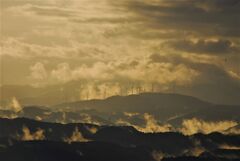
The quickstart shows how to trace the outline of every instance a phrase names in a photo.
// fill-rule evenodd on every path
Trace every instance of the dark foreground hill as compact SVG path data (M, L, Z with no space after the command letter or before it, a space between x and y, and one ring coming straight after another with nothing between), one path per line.
M146 148L140 148L142 147L136 148L124 147L109 143L97 142L79 143L75 143L69 144L61 142L43 141L30 141L28 142L17 142L13 145L9 147L0 150L0 160L11 161L114 161L132 161L136 160L141 161L153 161L151 154Z
M162 158L159 152L159 156L155 153L150 151L145 147L125 147L114 144L99 142L77 143L68 144L60 142L44 141L29 141L27 142L17 142L10 146L5 146L4 148L0 148L0 160L13 161L114 161L157 161L161 159L164 161L239 161L239 151L233 152L229 156L233 155L234 157L230 158L213 156L213 154L209 155L202 156L196 157L189 156L173 157L168 157Z
M191 160L196 161L209 160L213 161L217 160L224 161L237 161L240 157L240 135L225 135L218 133L212 133L207 135L201 134L186 136L180 133L171 132L165 133L143 133L138 131L132 127L124 126L100 126L89 124L62 124L42 122L21 118L16 119L0 119L0 160L13 161L81 161L137 161L157 161L161 159L168 161L174 161Z

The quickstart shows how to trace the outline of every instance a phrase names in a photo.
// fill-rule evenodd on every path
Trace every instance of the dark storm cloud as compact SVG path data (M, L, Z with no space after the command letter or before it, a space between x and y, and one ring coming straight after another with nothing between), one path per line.
M200 3L208 5L210 7L220 7L222 8L232 6L239 4L239 0L199 0L198 4L199 3Z
M172 55L165 56L158 54L152 54L149 58L149 63L157 63L170 62L176 65L183 64L190 69L193 69L199 72L201 74L193 81L195 82L191 85L181 86L175 87L174 91L177 92L186 94L198 97L207 100L211 102L216 102L224 104L239 104L240 90L240 83L239 79L235 78L234 78L225 70L219 66L213 64L207 63L201 63L193 62L190 60L186 58L180 57L182 56Z
M192 64L192 68L195 69L193 68L199 69L197 70L201 72L201 75L192 86L179 87L179 91L181 91L184 93L202 98L209 101L216 102L224 104L239 104L240 90L240 84L239 79L234 78L228 73L221 68L217 66L212 64L201 63L199 64Z
M186 57L183 57L179 55L173 55L175 54L169 55L163 55L155 53L149 56L149 63L172 63L175 65L183 64L190 68L200 72L202 75L203 76L199 77L199 80L195 80L199 82L200 82L204 80L204 82L207 81L218 84L220 79L221 80L227 81L226 80L233 82L238 82L239 86L240 84L239 80L232 77L231 76L226 70L215 64L211 64L211 62L205 63L201 62L197 62L193 61ZM233 84L229 82L224 85L226 85Z
M196 42L191 41L187 40L181 40L169 42L168 45L176 50L178 50L192 53L209 54L217 54L215 55L224 54L236 53L240 50L238 48L234 46L232 42L228 40L220 40L222 39L214 41L208 40L199 40Z
M232 0L202 0L198 1L194 0L189 0L169 1L165 0L159 1L140 1L132 0L127 2L127 6L130 10L142 17L143 21L146 21L146 26L154 28L181 30L181 32L185 31L190 34L201 35L225 36L234 37L238 37L240 32L240 1Z

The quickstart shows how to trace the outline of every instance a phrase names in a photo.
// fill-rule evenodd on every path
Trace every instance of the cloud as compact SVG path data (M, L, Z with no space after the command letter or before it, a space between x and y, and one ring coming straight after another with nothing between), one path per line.
M123 0L119 1L101 0L68 0L37 0L33 1L27 0L20 1L16 0L3 1L2 15L3 19L2 36L0 41L2 48L1 56L4 60L2 84L40 84L44 85L66 83L72 81L89 82L82 95L89 93L94 97L102 98L121 93L129 93L129 84L135 84L142 87L141 91L149 91L150 84L156 84L156 91L177 92L197 96L208 100L219 101L224 100L221 95L231 96L235 99L226 98L228 104L239 98L239 80L240 76L239 63L239 20L239 2L235 0L203 0L199 1L189 0L172 1L164 0ZM107 89L112 89L106 94L98 95ZM210 88L212 93L207 94ZM189 89L181 89L188 86Z
M239 1L237 0L203 0L199 2L198 3L211 9L224 9L238 5L239 5Z
M124 112L124 115L128 117L132 117L140 115L139 113L134 113L128 112Z
M191 149L190 150L190 155L192 156L199 157L204 151L205 153L205 149L203 147L197 146Z
M1 44L3 48L2 49L1 56L7 56L14 57L22 59L26 59L30 60L34 58L44 58L42 57L48 58L52 57L57 58L65 58L71 55L67 55L67 48L61 47L60 46L56 47L43 46L36 44L31 44L24 42L19 39L11 38L7 38L9 39L0 40Z
M152 82L157 82L163 84L167 84L173 82L180 84L191 83L192 81L198 74L196 71L188 68L182 64L176 65L176 66L170 63L146 64L142 64L137 65L133 68L127 68L126 64L124 69L119 68L118 62L104 63L99 62L90 67L85 65L83 65L74 69L70 68L69 64L66 63L58 65L57 69L52 70L51 75L52 77L64 82L72 80L82 80L80 79L87 80L110 81L114 82L115 81L120 80L151 83Z
M240 150L240 146L233 146L225 144L221 145L220 144L219 148L222 149L237 150Z
M214 54L218 55L225 54L231 54L236 53L240 51L236 46L235 48L233 44L231 41L227 40L223 40L219 39L221 40L197 40L196 42L188 40L180 40L171 42L170 41L168 45L176 50L180 50L180 51L192 53L207 54Z
M191 84L187 84L187 86L175 86L175 91L200 98L208 101L213 102L224 104L239 104L238 98L240 95L239 89L240 83L238 76L238 71L232 72L231 69L238 69L230 65L236 66L237 64L226 63L225 59L219 57L214 55L206 55L198 54L200 55L192 54L152 54L149 58L149 63L157 63L170 62L176 66L176 65L180 64L184 64L187 68L192 69L198 73L194 78Z
M85 138L84 138L82 134L76 126L75 131L73 131L72 136L68 137L70 138L65 138L64 141L69 143L70 144L73 142L88 142L89 140Z
M11 101L11 103L6 107L8 108L12 111L16 113L18 113L22 111L23 109L23 108L19 102L16 97L13 97Z
M227 129L224 133L224 134L228 134L239 135L240 133L240 128L238 127L233 127L229 129ZM238 124L238 126L239 126L239 125Z
M48 16L65 17L73 17L78 15L76 14L80 13L76 11L78 10L73 10L62 8L51 6L52 7L48 6L37 6L29 5L25 8L27 11L34 12L36 14L43 16Z
M156 161L161 161L166 155L160 151L153 151L152 154L153 159Z
M201 133L208 134L214 132L222 132L228 129L237 125L237 123L233 121L228 121L212 122L208 122L201 120L199 120L195 118L188 120L184 120L182 123L182 128L180 130L183 134L188 135L192 135L197 133Z
M116 125L121 125L132 126L138 130L145 133L155 133L164 132L168 132L172 130L174 130L174 128L169 124L162 124L162 125L154 118L155 117L147 113L144 113L146 114L142 114L144 115L142 116L145 122L145 125L143 127L138 125L133 124L126 120L122 118L121 118L116 121ZM129 117L133 117L137 115L135 115L126 115Z
M111 66L110 66L107 64L99 62L99 63L94 64L92 67L87 67L86 65L82 65L82 66L75 69L71 69L69 65L70 64L65 63L59 64L56 70L52 70L51 75L61 81L65 81L64 82L71 80L84 79L93 79L104 80L111 79L111 77L108 73L108 71L111 71Z
M92 134L93 134L97 133L98 129L99 128L93 127L86 127L88 131Z
M182 64L176 65L169 63L161 63L149 64L148 62L140 61L136 61L130 60L124 63L120 59L120 61L106 63L102 62L97 62L92 65L87 65L85 64L73 67L68 63L61 63L52 69L47 71L45 67L45 64L38 62L31 67L30 69L32 72L30 76L31 79L35 79L35 86L37 81L38 85L44 85L48 83L54 84L59 83L69 83L72 81L76 81L80 83L76 88L79 92L79 99L104 98L117 94L124 95L132 93L133 94L135 93L151 91L151 87L152 83L160 84L165 85L155 91L161 90L162 91L167 91L169 86L173 83L177 85L182 86L192 83L194 79L198 76L198 72L189 68Z
M31 72L31 76L30 77L36 80L43 80L47 78L47 72L43 63L39 62L37 62L37 63L30 67Z
M135 13L142 17L142 19L147 27L154 28L154 29L161 28L165 28L177 30L181 32L185 32L186 36L193 35L205 35L220 36L239 37L238 32L240 23L234 21L239 18L239 10L240 6L239 2L230 0L231 2L226 0L216 1L207 0L201 1L188 0L172 1L163 0L157 1L143 1L133 0L123 4L127 5L130 10Z
M145 122L145 126L141 126L134 124L127 120L123 118L118 119L115 124L118 125L132 126L138 130L139 131L146 133L156 133L171 132L175 132L177 131L184 134L185 135L193 135L199 133L207 134L215 132L219 132L225 134L239 134L239 129L235 128L234 127L239 124L235 121L224 120L216 122L212 121L207 121L196 118L188 119L183 120L179 128L177 128L170 124L166 123L161 124L151 115L147 113L146 113L142 115ZM191 149L190 153L195 156L197 156L203 152L204 148L199 145L201 143L195 142L195 144L196 144L194 149ZM133 117L135 116L130 116Z
M144 116L144 118L146 122L146 127L140 130L139 128L140 131L149 132L167 132L171 131L172 127L172 126L168 124L162 125L162 126L158 124L157 120L155 120L155 119L152 115L145 113Z
M21 140L25 141L40 140L44 140L45 138L44 134L44 130L40 129L39 128L36 132L32 133L31 132L25 125L22 130L23 134L21 138Z
M83 114L85 113L81 114L81 118L82 116L83 118L81 121L85 123L97 125L100 125L100 123L93 118L88 114ZM95 132L96 134L97 131L96 130L98 129L92 128L88 128L89 131L94 133Z

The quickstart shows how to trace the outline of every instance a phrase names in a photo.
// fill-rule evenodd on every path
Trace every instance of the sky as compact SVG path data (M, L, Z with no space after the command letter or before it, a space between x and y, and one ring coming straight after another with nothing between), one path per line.
M0 0L1 4L0 20L1 24L0 40L1 48L0 54L1 64L1 85L30 85L39 87L65 83L73 81L84 81L91 84L95 84L99 88L110 88L114 91L117 86L122 86L133 84L140 86L142 91L151 91L153 84L155 91L164 92L176 92L195 96L212 101L223 100L223 103L235 103L240 97L240 0L234 0L121 0L117 1L113 0Z

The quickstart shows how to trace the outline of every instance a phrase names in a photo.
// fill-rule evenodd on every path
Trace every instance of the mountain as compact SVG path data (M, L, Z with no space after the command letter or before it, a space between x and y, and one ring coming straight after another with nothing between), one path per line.
M138 95L120 96L116 96L110 97L104 100L97 100L81 101L70 103L66 103L54 106L56 108L65 108L63 107L78 109L76 110L88 109L92 109L97 110L103 112L108 112L112 111L117 112L128 112L132 113L136 112L141 113L154 113L155 115L164 119L171 117L174 113L176 115L180 113L187 113L195 111L202 108L207 108L211 106L211 103L205 102L193 97L176 94L151 93L144 93Z
M79 122L110 125L128 125L145 126L149 122L155 122L155 124L163 125L168 124L179 128L184 120L190 120L194 118L200 120L210 122L233 121L239 123L240 121L240 105L220 105L206 102L194 97L177 94L153 93L143 93L138 95L120 96L114 96L106 99L90 100L71 102L50 106L24 106L20 112L16 113L16 112L4 109L0 110L0 117L12 118L15 117L24 117L39 120L50 122L72 123Z
M154 161L162 159L168 161L188 160L197 161L213 160L228 161L237 161L240 151L240 135L226 135L218 133L212 133L207 135L201 134L197 134L189 136L174 132L160 133L143 133L136 130L135 128L127 126L98 126L90 124L64 124L41 122L23 118L13 119L0 119L0 160L15 161L30 161L34 160L39 161L50 161L54 160L63 161L75 161L79 160L88 161L132 161L136 160L141 161ZM72 142L68 142L67 138L71 138ZM95 131L89 130L95 127ZM45 137L39 137L40 134ZM35 132L40 130L43 132Z
M104 114L109 113L109 116L113 121L115 116L119 113L141 114L148 113L154 116L158 121L163 122L169 122L176 125L180 123L185 119L197 118L209 121L233 120L240 121L240 106L235 105L218 105L203 101L194 97L177 94L150 93L149 93L142 93L144 94L125 96L116 96L108 98L104 100L97 100L81 101L69 103L64 103L51 108L62 109L87 110L94 110ZM135 118L138 116L136 114Z

